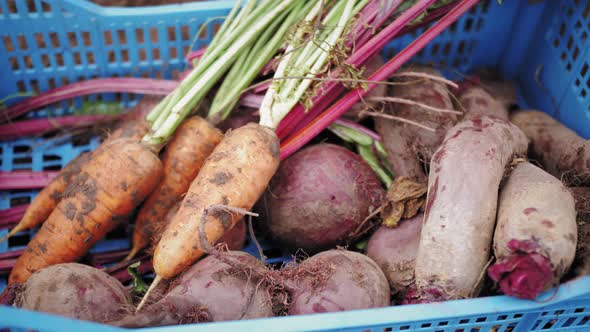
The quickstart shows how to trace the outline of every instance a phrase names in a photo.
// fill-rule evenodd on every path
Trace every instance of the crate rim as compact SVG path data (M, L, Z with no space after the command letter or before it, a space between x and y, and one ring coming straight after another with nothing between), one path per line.
M61 331L71 328L91 332L126 331L137 330L158 332L171 331L177 332L194 331L207 331L212 332L241 330L243 331L258 330L294 332L311 331L330 331L336 329L356 328L394 325L419 321L442 321L459 318L507 313L520 311L523 315L532 311L537 311L564 301L587 297L590 292L590 275L573 279L545 292L535 300L523 300L503 295L441 302L437 303L390 306L381 308L308 315L276 317L220 322L181 325L132 329L122 328L86 321L77 320L55 315L6 306L0 306L0 317L11 317L10 322L18 328L37 329L45 331ZM35 314L38 319L31 321L31 313Z
M156 16L160 16L163 14L180 13L184 13L188 11L196 11L226 9L231 9L234 5L236 0L208 0L185 3L177 4L171 4L152 6L129 7L109 6L103 6L93 3L88 0L61 0L73 8L77 7L86 11L86 13L94 13L103 16L135 16L139 15Z

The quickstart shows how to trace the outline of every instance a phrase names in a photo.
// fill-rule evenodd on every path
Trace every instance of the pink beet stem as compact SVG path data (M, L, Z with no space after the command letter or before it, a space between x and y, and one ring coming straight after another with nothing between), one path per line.
M281 160L285 159L311 140L354 105L377 85L376 83L368 83L368 91L358 87L348 93L329 108L294 135L285 141L281 146ZM439 21L395 56L372 75L370 76L369 80L376 81L381 81L386 79L391 75L412 57L469 9L479 1L477 0L463 0L449 12ZM402 14L391 26L396 25L398 31L410 21L414 18L411 15L417 15L416 10L421 9L418 13L422 12L432 1L421 1ZM372 42L374 38L364 46L376 47ZM379 51L380 48L374 51Z
M0 190L29 189L43 188L60 172L56 171L43 171L39 172L27 171L14 171L10 172L0 172Z
M429 12L419 23L404 27L400 33L400 36L414 31L427 25L432 22L441 17L457 4L458 2L455 1L448 4L444 5Z
M341 92L344 91L344 87L336 82L330 82L321 87L324 90L316 100L314 100L313 107L306 113L301 105L297 105L285 118L279 125L276 133L282 140L293 132L298 132L316 117L332 102L336 99ZM396 30L392 29L393 24L391 24L382 31L378 36L384 33L389 27L388 35L390 36L384 41L388 41L394 37L407 33L435 20L450 10L457 2L452 3L438 8L428 13L426 17L418 24L404 27L398 34L392 35L391 32ZM367 60L360 63L354 63L354 57L365 52L369 47L354 52L346 62L356 65L358 67L363 65ZM371 35L366 33L365 35L361 36L356 47L364 46L366 41ZM389 16L383 16L373 24L375 28L379 27L386 22ZM393 12L399 6L399 2L390 7L388 13ZM380 51L383 46L370 44L374 48L378 47Z
M253 90L254 93L258 94L267 90L268 90L269 86L270 86L271 82L269 81L256 86Z
M21 218L29 205L22 205L3 210L0 210L0 229L10 228L20 221Z
M371 37L371 31L380 27L385 23L402 3L403 1L399 0L384 2L380 0L376 0L371 2L364 7L357 25L351 33L347 41L348 48L353 46L353 40L357 38L355 47L362 47ZM367 23L369 24L370 28L367 28ZM384 4L387 7L383 8Z
M380 52L383 47L406 25L435 1L433 0L422 0L410 8L394 21L352 53L346 62L358 68L363 65L370 59ZM285 139L291 132L297 132L303 128L309 122L303 122L304 118L310 119L314 119L338 97L338 95L344 91L344 86L335 81L327 81L321 86L319 96L314 99L312 108L307 112L301 104L296 105L287 115L279 125L276 131L277 135L281 139ZM338 77L340 71L337 69L331 73L330 77ZM393 6L394 11L398 6Z
M26 120L0 125L0 140L12 139L25 136L39 135L54 130L69 128L79 128L113 121L119 117L118 115L113 115L98 114L94 115L79 115L49 118Z
M10 273L10 272L15 264L17 259L16 258L14 259L6 259L0 260L0 275L4 275Z
M353 129L370 137L378 141L381 139L379 135L375 132L353 121L342 119L338 119L333 122L336 124Z
M250 92L250 93L243 94L240 99L240 105L244 106L258 109L260 106L264 97L264 95L262 95Z
M190 52L186 57L186 61L191 65L192 65L193 60L199 58L203 55L206 50L206 48L204 47L200 49L195 51Z
M123 250L117 250L98 253L90 254L89 259L92 265L100 265L117 262L121 260L127 256L129 252L128 248Z
M39 95L25 100L2 111L2 121L5 122L29 111L60 101L86 95L100 93L116 92L142 94L165 96L175 89L178 84L178 81L140 78L100 78L74 83L50 90Z
M13 250L1 253L0 254L0 261L2 261L17 258L24 252L24 249L19 249L17 250Z

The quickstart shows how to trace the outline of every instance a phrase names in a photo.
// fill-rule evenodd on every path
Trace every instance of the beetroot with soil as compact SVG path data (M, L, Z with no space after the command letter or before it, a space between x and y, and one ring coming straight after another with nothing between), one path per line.
M18 292L14 304L18 307L31 310L44 312L77 319L99 322L106 322L120 317L128 313L132 306L130 296L119 281L102 271L83 264L73 263L66 263L51 266L38 271L31 276Z
M542 164L544 168L551 174L570 185L583 186L590 185L590 141L581 137L575 132L565 126L558 121L547 114L540 111L530 110L521 110L511 115L511 121L518 126L519 126L531 141L530 147L531 157Z
M240 251L220 252L227 260L238 262L236 265L230 265L223 260L213 255L205 257L179 276L172 284L164 296L157 302L131 316L109 323L113 325L128 327L139 327L172 325L208 321L225 321L269 317L273 316L270 290L261 283L260 279L244 270L243 266L255 267L265 269L264 264L249 254Z
M383 271L389 282L390 287L396 298L403 298L407 288L414 283L414 275L415 261L418 249L423 219L423 214L421 213L412 218L401 221L399 225L393 228L385 226L381 226L371 237L368 242L366 250L367 256L374 260Z
M499 284L499 288L504 294L526 299L533 299L559 281L569 269L574 259L577 241L576 209L573 197L569 190L558 179L541 169L527 162L518 165L511 173L500 194L497 223L494 238L494 251L497 262L488 269L489 276Z
M289 274L288 281L291 298L291 302L288 313L292 315L310 314L382 307L390 305L390 288L384 274L374 261L362 254L350 251L340 250L329 250L315 255L304 261Z
M462 121L447 132L445 140L434 155L431 161L424 221L416 263L416 291L406 295L407 302L428 302L472 297L477 295L480 291L486 265L489 260L496 215L498 191L506 167L512 160L514 156L525 154L528 142L523 132L508 122L487 117Z
M409 124L382 118L375 118L376 130L381 136L383 144L388 153L388 159L391 165L394 176L405 176L415 181L426 182L426 177L421 159L428 163L433 153L442 141L447 130L457 122L459 115L429 111L415 105L397 104L393 103L390 107L394 115L414 121L435 129L434 133ZM407 99L433 107L441 109L453 109L453 103L448 90L444 83L432 80L414 77L402 78L398 83L403 83L392 87L390 93L392 97ZM439 71L432 68L423 66L411 66L399 72L417 72L442 77Z
M267 225L273 238L281 243L294 248L300 248L312 252L330 248L346 242L350 236L372 211L380 206L385 193L377 177L370 167L357 155L343 147L331 144L319 144L300 151L283 162L271 183L266 195L266 201L268 210Z

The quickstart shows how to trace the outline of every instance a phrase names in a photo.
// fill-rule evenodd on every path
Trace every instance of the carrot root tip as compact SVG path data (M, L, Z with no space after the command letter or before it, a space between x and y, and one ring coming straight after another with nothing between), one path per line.
M162 279L162 277L158 275L156 275L156 276L149 288L140 302L137 307L135 311L136 313L140 311L147 301L151 293L157 286L161 281Z

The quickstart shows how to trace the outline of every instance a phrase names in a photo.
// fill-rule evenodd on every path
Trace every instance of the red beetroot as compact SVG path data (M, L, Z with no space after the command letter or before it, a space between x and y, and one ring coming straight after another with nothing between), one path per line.
M577 241L576 213L574 199L569 190L556 178L539 168L529 163L521 163L512 172L500 194L497 223L494 238L494 250L497 262L488 269L489 276L498 283L501 291L508 295L526 299L534 299L543 291L548 289L566 273L574 260Z
M484 116L488 116L493 118L497 118L502 120L509 121L508 108L503 104L492 96L482 88L477 86L472 86L464 90L459 97L459 102L466 111L463 119L475 119Z
M376 118L376 131L381 135L383 144L388 153L388 158L395 176L405 176L417 182L426 182L426 176L420 160L429 161L433 153L442 141L447 130L455 124L459 117L455 114L434 112L425 110L418 106L402 104L392 104L394 115L418 122L432 128L436 128L434 133L415 126L383 118ZM453 109L453 104L448 90L445 84L437 81L420 79L411 77L403 78L400 82L417 81L417 83L397 85L391 88L391 96L399 98L407 99L441 109ZM400 72L412 71L442 77L437 70L427 67L416 66L405 69Z
M293 272L289 280L291 284L290 290L292 301L289 310L289 315L296 315L364 309L389 306L390 302L390 290L386 279L383 273L376 263L366 256L359 253L342 250L330 250L318 254L302 262Z
M495 222L499 187L506 167L515 155L525 154L527 146L527 138L516 126L502 120L483 117L479 119L462 121L447 132L445 139L431 160L425 216L415 268L417 293L406 297L411 302L436 301L472 297L479 293L481 281L489 258Z
M319 144L300 151L283 162L271 183L266 197L269 215L267 219L268 227L274 239L294 248L301 248L312 252L333 247L346 241L350 235L356 228L372 211L380 206L385 193L375 173L359 156L344 148L333 144Z
M420 213L413 218L401 221L399 225L393 228L382 226L370 237L366 250L367 256L374 260L383 271L389 282L392 292L396 293L396 297L402 298L407 288L414 283L414 273L415 261L418 249L423 219L423 214Z
M180 276L169 288L166 294L157 302L133 315L117 321L109 322L113 325L129 327L140 327L170 325L207 321L221 321L271 317L273 313L269 289L262 284L258 278L244 270L239 266L234 267L214 256L207 256L198 262ZM264 264L249 254L238 251L220 253L231 260L250 267L265 269Z
M83 264L73 263L64 263L50 266L31 275L16 297L15 306L26 309L45 312L77 319L104 322L120 317L128 311L131 305L130 296L119 281L102 271Z
M550 116L540 111L528 110L515 112L511 117L511 121L518 126L519 126L531 141L531 147L532 156L535 160L539 161L548 172L558 178L570 185L590 185L590 140L585 139Z

